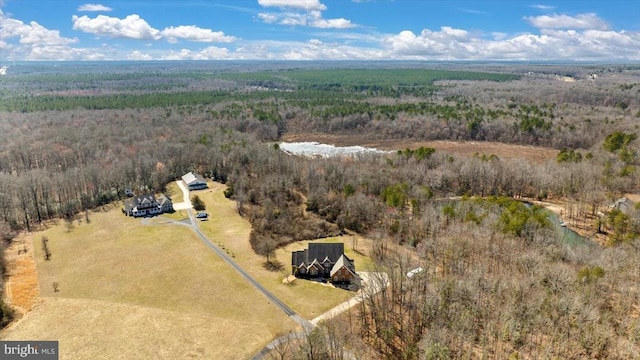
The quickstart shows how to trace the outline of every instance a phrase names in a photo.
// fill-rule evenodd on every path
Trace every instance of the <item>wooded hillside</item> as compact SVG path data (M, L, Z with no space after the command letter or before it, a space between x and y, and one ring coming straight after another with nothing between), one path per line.
M567 67L535 67L533 72L524 65L507 68L463 69L268 69L246 72L186 68L160 73L155 69L123 73L116 68L99 72L3 76L0 80L0 219L12 230L31 230L58 219L72 223L91 210L124 197L124 190L161 191L167 183L192 170L229 185L226 195L236 201L238 210L253 225L252 244L257 252L275 245L355 231L374 240L373 255L392 280L390 288L369 300L347 327L360 343L372 347L380 358L567 358L631 358L640 356L640 316L637 265L640 261L639 211L610 211L608 205L625 194L640 191L637 126L640 115L640 70L624 66L570 67L575 82L565 82L554 75L566 72ZM542 164L481 153L465 158L427 148L398 147L397 152L348 158L307 158L288 155L280 151L276 141L286 132L352 134L373 139L487 141L557 148L558 157ZM518 201L525 200L559 200L567 204L565 213L600 231L606 243L597 245L567 245L541 210ZM403 275L417 265L427 270L413 282Z

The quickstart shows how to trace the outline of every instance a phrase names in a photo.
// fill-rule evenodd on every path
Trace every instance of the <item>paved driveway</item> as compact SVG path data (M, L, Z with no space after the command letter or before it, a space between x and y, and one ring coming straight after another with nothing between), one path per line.
M173 204L174 210L178 211L179 210L187 210L192 208L193 207L190 200L189 196L189 192L186 188L184 184L181 180L176 181L176 182L178 186L181 190L183 194L183 200L182 202L178 202Z

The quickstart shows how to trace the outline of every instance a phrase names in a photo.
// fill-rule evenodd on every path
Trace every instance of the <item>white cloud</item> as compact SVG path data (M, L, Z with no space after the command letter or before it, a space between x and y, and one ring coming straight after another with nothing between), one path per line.
M140 18L137 14L127 16L123 19L103 15L99 15L95 18L90 18L86 15L79 17L75 15L72 17L73 25L73 29L93 34L115 38L123 38L143 40L158 40L161 36L160 31L150 26L144 19Z
M277 22L279 17L278 16L277 14L269 13L260 13L256 16L265 23L269 24Z
M343 18L329 19L323 19L321 11L311 11L306 13L296 12L268 13L259 13L257 17L265 23L275 23L288 26L307 26L315 28L322 28L326 29L330 28L337 29L343 29L357 27L351 21Z
M308 11L315 11L313 10L321 11L326 10L326 6L318 0L258 0L259 5L266 7L276 7L283 8L298 9Z
M576 16L571 16L563 14L557 14L537 16L528 17L524 17L525 20L535 27L543 29L566 29L570 28L577 29L597 29L604 30L608 28L608 26L606 22L593 13L586 13L584 14L580 14Z
M411 60L539 60L640 61L640 31L611 31L603 20L594 14L583 14L572 16L556 14L523 18L537 28L531 33L512 34L499 32L485 33L447 26L436 29L425 29L417 33L407 30L392 34L356 31L316 31L309 41L285 41L237 39L222 32L191 25L170 26L161 30L153 27L136 14L121 18L100 15L94 18L86 16L72 16L73 28L103 38L101 46L89 42L80 47L78 38L69 38L36 22L26 23L0 12L0 48L5 59L26 60L182 60L247 59L276 60L378 60L382 59ZM264 0L265 5L280 8L272 12L258 14L256 18L261 22L294 26L303 26L321 29L359 28L345 18L323 19L324 6L319 0L297 2L269 0ZM137 49L120 44L112 47L111 38L137 39ZM173 43L183 40L192 43L178 47L169 44L169 49L160 49L155 42L163 39ZM227 47L207 46L216 43L234 43Z
M169 27L162 30L160 34L167 39L171 43L177 42L177 39L183 39L196 42L224 42L226 43L234 41L234 37L225 35L223 32L219 31L215 32L210 29L206 29L191 25L185 26Z
M153 59L151 55L140 52L139 50L136 50L132 52L127 56L127 60L142 61L154 60Z
M232 56L227 48L223 48L212 46L210 46L199 51L195 51L187 49L183 49L178 52L171 51L161 56L160 60L226 60L235 58Z
M379 59L388 59L389 55L387 51L381 49L357 47L335 42L323 42L317 39L313 39L306 42L301 42L294 44L289 44L287 49L280 49L278 57L284 60L356 60Z
M423 30L419 35L407 30L394 35L387 35L382 42L390 52L390 58L442 60L613 60L640 60L640 33L618 32L607 30L567 30L545 29L539 34L523 34L512 36L504 34L493 34L493 39L472 36L464 30L442 27L440 31Z
M72 17L73 25L73 29L97 35L113 38L123 38L141 40L158 40L165 37L170 43L175 43L180 39L197 42L232 42L236 38L226 35L220 31L214 31L210 29L201 28L193 25L185 25L168 27L161 31L154 28L136 14L132 14L123 19L101 15L94 18L90 18L86 16L79 17L75 15Z
M279 13L259 13L256 17L265 23L270 24L276 23L281 25L292 26L307 26L316 28L333 29L343 29L357 27L350 20L343 18L323 19L322 12L328 8L318 0L258 0L259 4L264 7L277 7L283 10Z
M534 4L529 7L541 10L553 10L555 8L554 6L538 4Z
M77 42L78 38L68 38L61 36L59 30L51 30L46 28L34 21L28 24L16 19L6 18L4 16L0 16L0 40L18 38L20 44L29 45L52 45L50 46L71 44Z
M78 11L83 12L109 12L113 10L112 8L99 4L83 4L78 7Z
M351 28L355 26L351 21L343 18L339 18L335 19L318 19L312 22L311 25L312 27L321 28L333 28L340 29Z

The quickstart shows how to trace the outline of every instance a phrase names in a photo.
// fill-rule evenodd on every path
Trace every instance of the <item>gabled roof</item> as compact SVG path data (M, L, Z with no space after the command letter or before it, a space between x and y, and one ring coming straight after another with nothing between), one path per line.
M346 255L343 254L336 262L332 268L330 274L330 276L332 276L343 267L347 269L354 277L355 275L355 269L353 264L353 260L349 259Z
M314 259L323 260L327 257L333 264L343 255L344 251L344 243L310 243L308 249L308 254L307 261L313 261Z
M328 261L332 266L330 275L332 276L339 270L344 267L355 276L355 267L352 259L349 259L344 253L344 243L310 243L307 249L298 251L293 251L291 263L292 267L299 269L303 267L307 270L314 268L321 270L325 269L324 266Z
M305 251L294 251L296 252L292 252L292 261L291 265L293 266L297 266L300 264L305 264L306 262L305 256L304 255Z
M168 197L163 194L156 196L156 201L161 205L163 205L168 202L169 203L171 203L171 201Z
M201 175L190 172L182 176L182 180L188 185L200 183L205 183L206 185L206 180Z
M152 194L144 194L142 195L136 196L134 197L134 201L136 204L140 204L155 203L156 201L156 199L154 195Z

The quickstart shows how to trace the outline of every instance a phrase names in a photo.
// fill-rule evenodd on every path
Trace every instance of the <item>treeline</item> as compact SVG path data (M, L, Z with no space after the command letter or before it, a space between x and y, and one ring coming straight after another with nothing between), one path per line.
M259 133L277 133L277 125L253 120L233 123L211 119L207 113L194 113L193 109L173 108L151 110L46 112L25 114L3 113L0 129L0 218L16 229L29 229L46 220L61 219L73 219L78 213L108 204L124 196L124 189L130 188L137 192L162 190L167 183L189 171L196 171L211 174L213 167L222 181L228 176L231 165L239 162L235 157L227 162L226 157L234 154L246 144L255 142L251 138L236 131L240 127L243 131Z
M551 79L520 79L508 74L416 69L386 69L382 70L334 69L255 72L172 73L159 75L154 81L141 82L151 74L115 74L43 76L41 80L0 79L2 86L26 81L45 90L8 96L0 105L0 110L15 112L82 109L119 109L165 107L169 111L177 107L211 111L210 117L228 121L258 120L278 124L278 132L262 134L261 140L275 140L286 130L294 132L369 133L371 137L423 140L474 140L536 145L572 149L588 149L601 141L600 134L616 129L627 129L640 114L635 87L619 83L620 79L604 78L571 86ZM79 88L67 93L63 89L72 87L74 76L82 80ZM81 95L85 85L98 91ZM438 86L434 82L442 79L448 80Z
M599 145L579 161L561 161L554 164L535 165L519 161L505 161L493 156L459 159L424 149L408 150L391 157L362 156L347 168L339 161L328 159L299 159L255 143L253 138L274 139L285 130L286 120L268 117L275 112L248 104L244 109L238 105L239 116L219 117L224 112L218 107L173 107L142 110L119 110L51 112L21 114L5 112L1 126L0 171L1 217L15 228L30 227L35 223L58 217L67 218L81 211L106 204L121 197L125 187L159 190L169 181L191 170L209 174L224 182L231 180L232 194L243 204L257 205L262 209L267 198L279 212L278 218L286 224L288 211L296 216L304 209L344 229L365 231L378 222L380 207L387 201L383 193L403 199L403 205L419 209L434 198L455 195L552 197L570 197L602 207L614 195L633 190L638 182L637 152L631 140L612 153ZM253 135L248 138L237 131Z
M312 159L286 155L274 146L257 142L251 134L237 132L238 127L257 135L267 123L277 132L276 124L249 118L235 122L213 118L207 108L162 108L145 110L52 112L28 114L6 114L0 160L3 219L16 228L32 228L41 220L63 218L119 198L126 187L160 190L164 184L193 169L228 185L227 195L236 201L240 213L252 222L252 242L258 252L268 253L274 244L338 234L346 229L368 234L374 240L371 254L390 277L391 287L366 301L348 323L350 338L384 359L431 357L455 358L471 356L477 351L498 358L517 354L534 357L543 356L541 348L559 357L620 358L639 350L627 342L640 326L636 318L627 316L636 292L629 287L637 283L638 241L624 235L609 249L585 246L571 249L550 228L537 208L527 208L519 202L500 197L566 197L588 205L585 212L604 210L610 199L607 194L625 191L637 185L637 173L604 175L602 171L608 161L614 169L625 164L619 152L635 149L634 137L626 133L605 137L590 159L537 165L485 156L458 158L426 148L407 149L385 156L363 155L353 159ZM410 282L405 273L418 265L425 273ZM626 232L637 226L637 218L628 217ZM603 229L615 232L615 216ZM397 246L406 246L411 251L404 257ZM497 197L474 201L473 196ZM449 199L462 194L462 201Z

